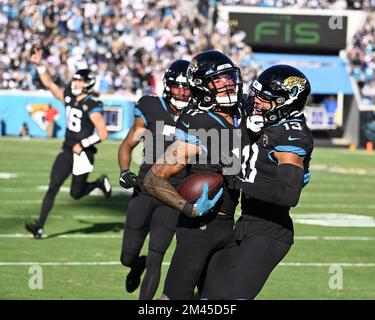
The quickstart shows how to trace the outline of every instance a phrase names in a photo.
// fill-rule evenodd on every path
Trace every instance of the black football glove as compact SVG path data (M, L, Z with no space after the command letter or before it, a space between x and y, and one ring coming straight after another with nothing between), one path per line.
M123 188L127 189L135 187L138 185L137 182L137 175L127 169L120 172L119 183Z
M232 190L241 191L242 186L243 182L238 176L234 175L225 175L224 177L227 183L227 188Z

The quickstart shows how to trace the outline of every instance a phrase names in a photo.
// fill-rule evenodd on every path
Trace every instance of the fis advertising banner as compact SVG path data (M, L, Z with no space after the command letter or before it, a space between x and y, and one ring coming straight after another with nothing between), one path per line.
M246 32L245 42L252 47L256 51L260 51L274 49L284 51L303 51L306 53L312 53L317 52L321 53L328 52L337 52L346 47L347 21L347 16L336 17L319 15L279 14L241 12L229 12L229 23Z

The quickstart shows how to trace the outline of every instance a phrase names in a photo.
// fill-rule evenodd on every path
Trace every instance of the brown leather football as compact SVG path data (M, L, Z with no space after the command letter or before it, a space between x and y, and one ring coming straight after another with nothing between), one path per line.
M193 203L200 197L204 183L208 183L209 191L209 199L213 198L219 190L223 183L223 176L217 173L213 172L206 171L208 172L198 172L191 175L185 178L177 188L178 193L186 200L191 203Z

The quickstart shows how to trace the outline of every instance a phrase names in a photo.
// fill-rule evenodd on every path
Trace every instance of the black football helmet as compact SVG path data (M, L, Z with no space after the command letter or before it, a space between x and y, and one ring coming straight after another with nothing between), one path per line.
M209 110L215 107L224 108L231 108L241 101L242 95L242 81L240 69L233 63L231 59L221 52L212 50L203 52L194 57L189 66L187 73L187 77L191 93L193 98L197 103L198 108L205 110Z
M80 69L73 75L71 87L72 93L77 96L83 93L90 94L96 82L95 75L91 70L87 69ZM77 90L74 86L73 84L74 80L81 80L85 82L84 88L81 90L82 89Z
M298 116L302 114L304 108L311 90L310 82L302 72L292 66L286 65L274 65L261 73L255 81L251 82L247 103L252 108L251 112L254 117L252 120L263 118L263 125L273 123L282 119ZM255 96L264 102L269 102L270 108L268 109L258 108L254 100Z
M188 82L187 83L186 73L189 65L189 61L185 60L177 60L171 64L164 74L163 80L164 82L164 86L163 97L169 101L176 109L181 110L187 106L190 99L185 96L178 97L173 95L172 90L172 86L182 87L189 89Z

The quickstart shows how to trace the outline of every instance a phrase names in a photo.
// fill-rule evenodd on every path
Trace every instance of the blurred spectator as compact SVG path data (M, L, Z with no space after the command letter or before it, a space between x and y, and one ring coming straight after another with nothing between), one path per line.
M5 136L6 134L6 124L4 120L5 119L0 119L0 136Z
M374 104L375 106L375 79L372 79L371 81L365 84L362 90L362 93L364 98L364 102L368 104Z
M19 136L23 138L24 139L30 139L31 137L29 133L29 128L27 124L27 123L24 122L21 127L20 129Z
M335 124L334 120L337 107L337 99L334 97L336 96L329 96L322 101L322 104L326 109L328 116L328 125L332 128Z
M363 102L367 104L375 104L375 38L375 17L373 13L368 15L368 16L363 28L355 33L353 38L352 43L347 55L349 61L351 65L351 71L353 76L358 83L360 89L363 97Z
M48 107L45 112L46 129L48 138L53 138L55 135L55 121L58 119L59 115L57 109L53 107L49 104Z

